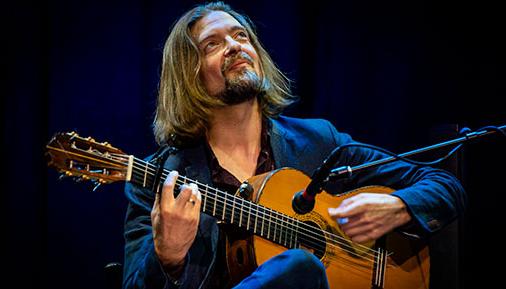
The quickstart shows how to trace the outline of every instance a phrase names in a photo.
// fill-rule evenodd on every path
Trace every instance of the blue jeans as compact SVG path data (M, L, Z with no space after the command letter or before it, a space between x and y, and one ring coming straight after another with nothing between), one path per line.
M285 288L294 289L328 289L329 287L324 266L319 259L309 252L301 249L290 249L270 259L257 268L253 273L232 289L269 288L281 289Z

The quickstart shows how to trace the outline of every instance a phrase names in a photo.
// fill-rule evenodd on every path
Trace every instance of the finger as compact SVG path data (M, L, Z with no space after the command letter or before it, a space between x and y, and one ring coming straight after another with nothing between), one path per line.
M155 210L158 210L160 205L160 195L159 193L155 193L155 199L153 204L153 208L151 209Z
M363 215L356 215L354 216L343 218L337 218L336 222L337 221L340 227L343 231L349 230L356 227L363 226L367 224L361 217Z
M165 180L162 189L162 195L160 201L162 206L174 204L174 190L178 176L178 172L176 171L171 171Z
M366 210L366 205L361 202L354 202L348 205L340 205L339 207L335 208L329 208L328 211L330 216L334 218L348 218L355 215L362 213Z
M191 200L193 200L193 208L196 210L194 211L200 212L201 202L202 197L200 191L199 192L198 187L195 183L191 183L193 184L190 184L190 189L191 187L192 193Z
M155 198L151 212L151 220L153 224L156 224L156 217L158 216L160 209L160 195L159 193L155 193Z
M349 229L344 231L346 234L347 235L352 238L352 239L362 235L368 235L373 233L374 226L372 225L367 225L365 226L360 226Z
M185 184L180 187L180 192L178 196L176 198L176 205L180 207L185 207L189 202L192 195L192 190L190 186L186 184Z

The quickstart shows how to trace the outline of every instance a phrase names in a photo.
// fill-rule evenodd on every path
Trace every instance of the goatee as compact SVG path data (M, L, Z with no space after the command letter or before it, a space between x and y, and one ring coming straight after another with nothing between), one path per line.
M262 91L261 86L262 88L261 80L255 72L248 69L244 69L243 71L239 72L239 74L231 78L226 78L225 83L225 88L217 97L225 103L225 104L230 105L238 104L252 99L260 94Z
M241 52L231 57L226 59L222 68L222 72L225 79L225 86L224 90L216 95L224 104L229 105L238 104L250 100L263 93L264 89L263 88L262 81L256 72L248 67L244 67L233 73L227 78L226 73L229 69L237 60L242 59L247 61L249 65L253 65L254 61L246 52Z

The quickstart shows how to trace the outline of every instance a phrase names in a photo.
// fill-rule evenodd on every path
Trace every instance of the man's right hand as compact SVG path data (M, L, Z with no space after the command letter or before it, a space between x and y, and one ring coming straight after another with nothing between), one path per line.
M151 218L153 229L154 248L157 255L166 270L175 269L183 264L186 255L196 236L200 216L201 196L196 184L182 185L178 196L174 198L174 190L178 174L176 171L171 171L164 183L161 194L156 193L154 204L151 213Z

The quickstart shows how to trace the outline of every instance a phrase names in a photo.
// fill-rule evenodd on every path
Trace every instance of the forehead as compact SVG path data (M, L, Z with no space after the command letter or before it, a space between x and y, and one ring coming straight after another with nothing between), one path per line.
M212 11L201 19L197 21L192 29L192 33L196 40L200 41L211 35L219 32L226 31L240 27L244 28L236 19L229 14L225 12L221 11Z

